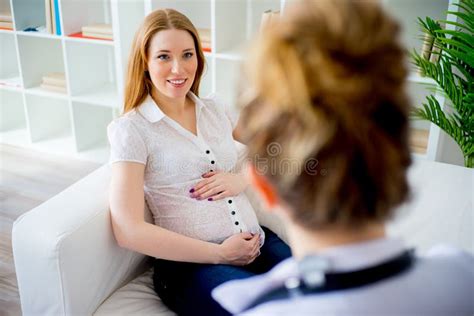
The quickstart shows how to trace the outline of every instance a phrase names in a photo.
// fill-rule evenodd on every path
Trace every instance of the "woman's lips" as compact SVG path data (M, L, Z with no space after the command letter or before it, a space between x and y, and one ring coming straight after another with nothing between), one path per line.
M167 80L168 83L174 87L179 88L183 87L185 84L187 80L188 79L173 79L171 80Z

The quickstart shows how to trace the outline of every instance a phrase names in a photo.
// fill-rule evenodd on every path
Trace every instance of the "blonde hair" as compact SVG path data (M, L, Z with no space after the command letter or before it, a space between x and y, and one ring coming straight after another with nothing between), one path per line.
M372 221L382 221L389 217L393 208L408 197L406 170L411 161L407 140L409 104L404 84L407 73L404 57L404 50L398 42L399 26L373 1L327 0L301 1L289 9L276 25L265 30L255 43L245 68L246 77L249 87L241 93L240 100L243 106L242 118L245 123L244 135L249 145L249 157L255 161L257 171L265 175L282 199L291 206L293 219L303 226L312 229L331 224L352 227Z
M198 64L193 84L191 90L195 95L199 96L199 87L205 64L205 59L200 42L198 32L192 23L186 16L175 10L171 9L160 9L149 14L136 32L133 42L131 52L129 57L124 98L124 114L140 105L151 91L153 84L147 71L148 50L152 37L158 32L170 29L174 29L187 31L192 36L194 41Z

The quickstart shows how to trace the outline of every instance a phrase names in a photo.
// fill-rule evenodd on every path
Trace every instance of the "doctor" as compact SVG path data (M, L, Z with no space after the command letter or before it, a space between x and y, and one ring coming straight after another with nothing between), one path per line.
M400 26L383 11L376 1L315 0L299 2L287 10L282 20L277 25L266 30L254 47L246 68L246 78L250 88L240 98L244 106L242 118L245 123L249 157L254 163L250 170L252 182L271 210L285 221L293 257L284 261L264 275L226 283L213 290L213 297L225 308L235 314L274 315L474 315L474 261L472 256L450 247L435 247L424 257L416 256L401 240L387 237L383 223L394 215L395 208L407 199L409 194L406 172L411 162L408 144L408 114L410 106L405 87L407 72L404 48L398 42Z

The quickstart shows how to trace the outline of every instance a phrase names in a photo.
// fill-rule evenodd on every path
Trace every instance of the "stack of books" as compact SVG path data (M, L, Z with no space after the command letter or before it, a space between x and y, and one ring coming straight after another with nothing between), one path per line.
M5 12L0 12L0 29L14 30L13 29L13 25L12 20L11 13L7 11L3 11Z
M416 153L421 154L425 154L427 149L428 144L429 132L428 130L424 130L411 128L410 131L409 138L409 142L411 150Z
M262 29L269 27L274 23L276 22L280 15L280 11L279 11L272 12L272 10L268 10L264 12L263 12L261 20L260 29L260 30L264 30Z
M199 28L198 31L201 42L201 44L203 51L210 52L211 52L211 34L210 29L205 29Z
M112 28L110 24L92 24L94 25L82 26L82 37L95 38L109 40L113 40L113 35Z
M49 73L43 76L42 78L42 82L40 86L43 89L50 91L62 93L67 93L66 82L64 73L52 72L54 73Z

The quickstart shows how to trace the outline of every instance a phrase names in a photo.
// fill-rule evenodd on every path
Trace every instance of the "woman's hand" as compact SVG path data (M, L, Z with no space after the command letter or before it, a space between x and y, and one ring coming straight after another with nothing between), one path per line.
M222 199L227 197L236 196L246 189L248 183L244 175L239 173L213 172L209 172L203 175L204 180L200 181L195 187L190 190L191 196L199 200L208 199L209 201Z
M219 255L221 259L219 263L224 264L234 265L241 266L249 264L255 260L260 254L260 238L259 234L251 235L253 234L245 232L233 235L225 240L222 244L219 245Z

